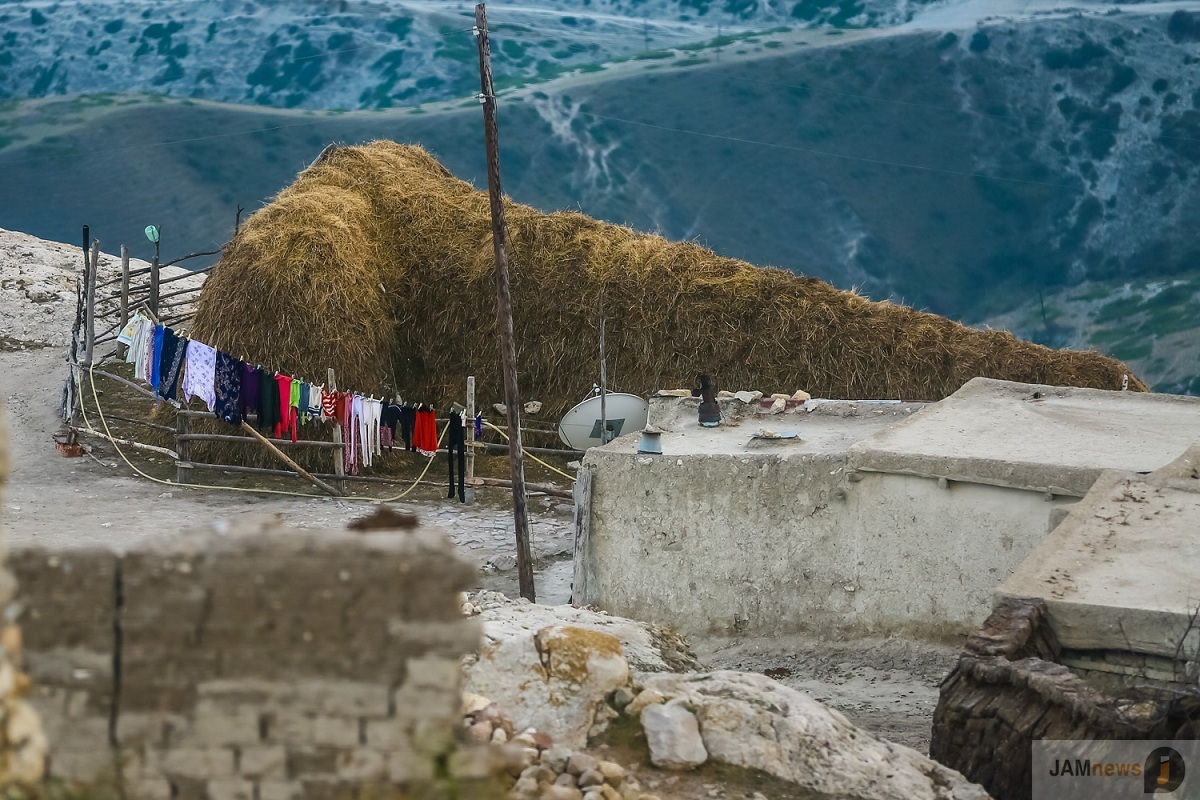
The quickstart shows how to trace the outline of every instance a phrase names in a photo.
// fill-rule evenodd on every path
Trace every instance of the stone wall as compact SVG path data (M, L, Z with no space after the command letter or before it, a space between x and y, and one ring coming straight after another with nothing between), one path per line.
M354 532L282 530L244 535L204 536L172 549L115 554L100 550L57 553L23 549L10 556L25 608L28 663L36 688L33 701L44 720L50 744L49 775L74 781L119 776L139 797L178 800L323 800L365 786L429 787L447 779L454 748L453 733L459 714L460 658L479 647L479 625L461 615L458 592L472 584L474 572L441 536L419 531Z
M35 783L43 777L45 763L46 743L39 717L25 698L29 685L27 677L20 672L22 652L21 630L13 620L17 609L13 604L15 585L12 575L2 564L6 538L0 523L0 786ZM5 411L0 397L0 509L3 508L3 490L9 474L9 462Z

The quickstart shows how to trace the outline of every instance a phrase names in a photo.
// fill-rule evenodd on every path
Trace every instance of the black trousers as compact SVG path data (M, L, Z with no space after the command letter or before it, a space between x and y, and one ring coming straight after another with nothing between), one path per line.
M452 499L455 495L455 462L457 458L458 470L457 492L460 502L465 502L465 432L460 414L450 413L447 448L447 456L449 468L448 493L447 497Z

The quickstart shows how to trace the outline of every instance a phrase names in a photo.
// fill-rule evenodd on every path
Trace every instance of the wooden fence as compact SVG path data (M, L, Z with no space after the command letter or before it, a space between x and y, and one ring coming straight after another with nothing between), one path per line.
M194 306L203 285L203 278L213 267L162 277L162 269L208 253L192 254L160 266L156 257L149 267L131 269L127 248L122 244L120 275L99 276L99 240L90 240L86 227L84 231L84 268L79 282L78 307L69 356L71 375L64 390L64 417L72 434L98 436L114 443L168 456L175 462L177 484L199 483L192 476L199 471L303 478L330 495L346 495L348 482L375 484L444 486L438 482L379 476L345 475L343 443L341 425L332 425L332 440L266 438L244 422L240 433L193 432L190 421L202 418L216 419L210 412L191 410L159 399L152 390L103 368L108 361L124 356L123 347L115 343L120 332L139 309L164 325L184 327L194 316ZM175 409L175 425L105 413L105 418L173 435L175 450L110 435L94 428L86 417L84 386L89 373L112 380L154 401L158 407ZM225 442L266 448L287 467L278 469L204 462L191 457L192 442ZM467 425L465 482L470 503L477 486L511 487L511 481L475 476L475 457L477 450L508 450L506 443L475 441L473 424ZM330 450L332 472L306 471L283 451L292 448L313 448ZM475 418L475 380L472 375L466 379L466 419ZM551 485L527 484L529 490L571 499L571 490ZM552 448L525 447L527 452L578 457L582 452ZM94 359L95 348L111 343L116 345L99 359ZM331 367L327 372L327 387L336 390L336 374ZM551 433L547 430L521 428L523 432Z

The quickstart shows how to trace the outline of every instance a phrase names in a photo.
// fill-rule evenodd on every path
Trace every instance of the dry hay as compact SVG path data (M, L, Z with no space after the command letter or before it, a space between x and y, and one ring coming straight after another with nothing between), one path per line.
M1007 332L974 330L942 317L835 289L823 281L723 257L693 243L675 243L569 212L547 214L506 200L521 396L541 400L552 418L586 395L598 377L599 297L603 288L610 388L644 395L660 387L692 385L698 372L710 372L723 388L790 392L799 388L829 398L939 400L977 376L1043 384L1119 389L1126 366L1092 352L1057 351L1018 340ZM422 148L378 140L365 146L334 148L246 222L208 280L199 301L194 336L216 346L288 373L323 381L327 366L336 368L340 385L370 394L396 388L404 397L439 404L464 397L466 375L478 375L481 403L502 399L493 282L493 257L487 194L454 177Z

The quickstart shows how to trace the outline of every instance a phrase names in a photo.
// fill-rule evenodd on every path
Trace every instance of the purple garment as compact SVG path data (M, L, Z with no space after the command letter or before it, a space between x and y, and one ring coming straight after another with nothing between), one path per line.
M240 409L243 417L257 412L259 401L259 376L257 368L244 362L241 365L241 380Z
M240 425L242 420L241 401L243 366L241 360L217 350L215 372L215 397L214 412L218 418L235 425Z

